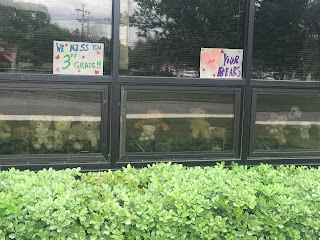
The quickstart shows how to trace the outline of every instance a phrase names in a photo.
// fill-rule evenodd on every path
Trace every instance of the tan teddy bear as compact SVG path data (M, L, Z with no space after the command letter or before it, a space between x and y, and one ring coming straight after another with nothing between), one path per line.
M271 123L266 126L266 129L271 136L277 140L278 144L282 145L285 144L287 143L286 135L290 132L284 129L286 127L288 118L286 115L279 115L275 113L272 113L268 122L270 122Z
M7 125L5 120L1 120L0 118L0 139L6 139L11 137L11 127L10 129L9 125Z
M69 136L69 140L72 140L73 142L73 148L79 151L83 149L84 145L82 141L87 139L87 132L85 128L84 124L74 124L71 129L72 134Z
M206 113L204 109L200 108L190 108L189 111L190 113L200 115L195 118L190 119L190 129L192 130L191 135L191 137L196 139L197 137L198 139L199 135L206 139L210 139L209 133L208 130L210 127L211 126L209 122L204 119L204 118L200 116L203 115Z
M141 128L145 125L150 125L154 126L158 129L161 128L165 131L168 131L170 127L161 120L163 114L162 112L158 110L153 110L151 109L147 111L147 115L150 117L147 119L142 120L138 121L135 125L135 128Z
M92 147L94 148L98 147L98 146L100 139L100 123L96 121L83 121L80 123L84 126L86 137L90 142Z
M28 153L29 151L29 142L32 135L31 136L32 132L29 127L16 127L18 128L13 128L13 135L12 133L13 138L19 139L21 141L21 145L22 153Z
M53 137L54 149L57 150L61 150L64 145L66 140L68 140L70 135L71 135L71 122L69 121L57 121L54 123L55 129L53 132Z

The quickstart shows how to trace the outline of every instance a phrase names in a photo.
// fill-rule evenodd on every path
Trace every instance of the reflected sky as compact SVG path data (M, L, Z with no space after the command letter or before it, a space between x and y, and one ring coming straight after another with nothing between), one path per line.
M82 4L84 4L84 10L90 12L89 21L91 30L99 33L100 35L105 36L107 35L110 39L111 33L112 0L85 0L87 1L70 0L66 1L62 0L32 0L26 1L14 0L0 0L0 4L7 6L12 6L20 9L41 11L44 12L48 12L51 18L51 22L57 24L61 27L73 31L76 29L81 29L81 23L77 20L82 18L81 12L77 11L76 9L82 10Z

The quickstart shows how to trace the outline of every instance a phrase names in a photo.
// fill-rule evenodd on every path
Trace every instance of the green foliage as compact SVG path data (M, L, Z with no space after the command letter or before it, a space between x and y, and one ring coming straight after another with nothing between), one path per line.
M80 174L80 169L57 171L50 169L37 172L13 170L0 172L0 239L224 239L318 239L320 232L320 188L319 184L320 169L312 169L280 166L276 169L269 165L262 165L248 169L243 166L234 165L231 170L225 169L223 164L213 167L199 168L187 168L181 165L157 164L139 170L131 168L130 165L121 171Z

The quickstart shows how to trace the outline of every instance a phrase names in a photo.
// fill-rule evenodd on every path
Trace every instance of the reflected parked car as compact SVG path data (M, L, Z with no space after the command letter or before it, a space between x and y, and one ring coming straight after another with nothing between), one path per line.
M182 77L199 78L197 77L199 77L199 73L195 70L189 70L187 71L183 71L182 73Z

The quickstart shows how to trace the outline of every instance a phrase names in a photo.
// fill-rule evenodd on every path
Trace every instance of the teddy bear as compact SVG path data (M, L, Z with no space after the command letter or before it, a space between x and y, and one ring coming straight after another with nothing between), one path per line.
M207 121L202 117L197 117L189 120L190 122L190 129L192 130L191 135L191 137L196 139L197 138L198 138L200 134L202 137L206 139L210 139L209 133L210 123ZM193 114L201 115L206 113L204 109L200 108L191 108L190 107L189 112Z
M54 149L57 150L61 150L64 145L66 140L68 140L70 135L71 135L71 122L69 121L55 121L54 124L55 128L53 132L53 141Z
M266 130L267 130L269 134L277 140L278 144L282 145L286 143L287 142L286 135L287 134L290 132L284 129L286 127L286 123L288 119L286 115L279 115L275 113L272 113L269 120L270 124L266 126Z
M306 122L302 122L298 125L300 126L295 126L294 128L298 129L300 133L300 138L303 139L308 139L310 138L309 133L309 129L311 128L311 124L310 123L305 121Z
M36 140L32 142L33 147L38 150L39 149L40 149L43 144L47 149L52 149L53 147L53 146L52 142L49 142L49 136L50 138L49 129L42 121L40 121L35 123L34 124L36 128L34 129L35 133L34 135L35 139Z
M11 129L7 123L6 125L6 121L1 119L0 120L0 139L6 139L11 137Z
M31 135L32 133L30 129L31 128L25 127L15 127L17 128L13 128L12 133L12 137L20 140L21 149L23 153L28 153L29 151L29 142L32 135Z
M154 140L155 136L154 135L155 130L156 132L156 127L151 125L144 125L142 126L143 132L142 130L141 135L139 139L141 141Z
M292 106L290 109L289 113L288 114L288 119L291 120L299 118L301 118L302 114L302 112L300 108L296 106Z
M82 141L87 139L87 132L85 128L84 124L78 124L80 123L72 125L71 129L71 133L72 133L68 138L68 139L73 141L73 148L79 151L83 149L84 145Z
M158 110L153 110L151 109L147 111L148 117L147 119L141 120L136 123L135 124L135 128L141 128L145 125L151 125L156 127L156 129L160 129L161 127L164 131L168 131L169 130L169 126L161 120L163 114L162 112Z
M85 129L86 139L90 141L92 147L94 148L98 147L98 144L100 140L100 126L99 122L95 121L81 121L81 123Z
M48 117L41 117L41 120L39 120L39 119L35 117L31 117L30 120L30 128L31 130L35 130L39 125L38 125L40 122L46 127L49 129L51 128L51 123L52 125L51 119Z

